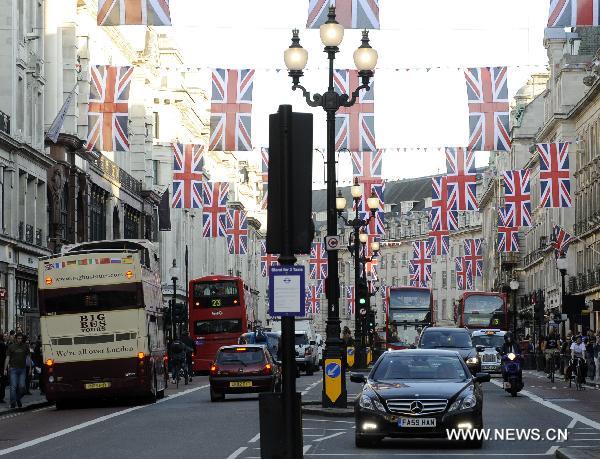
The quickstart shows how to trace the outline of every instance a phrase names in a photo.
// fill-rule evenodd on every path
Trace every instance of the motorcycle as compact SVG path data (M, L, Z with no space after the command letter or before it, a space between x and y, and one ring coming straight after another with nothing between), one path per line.
M524 386L522 375L522 359L520 355L512 352L501 356L502 372L504 379L503 387L505 391L510 393L512 397L516 397L518 392L522 390ZM501 348L496 348L497 352L501 353Z

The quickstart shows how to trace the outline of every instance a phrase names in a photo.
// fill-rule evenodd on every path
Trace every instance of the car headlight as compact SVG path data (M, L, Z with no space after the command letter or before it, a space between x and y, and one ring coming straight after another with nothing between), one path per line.
M386 412L385 408L381 402L376 398L372 398L367 395L363 394L360 398L359 402L359 406L363 408L368 409L375 411L380 411L384 413Z
M471 409L475 407L477 403L477 401L472 389L468 389L455 400L450 407L448 411L450 412L462 410Z
M512 353L510 353L507 355L508 359L512 361L513 360L517 357L516 356L515 354L511 352Z
M467 359L466 363L469 364L478 364L479 362L479 358L477 357L471 357Z

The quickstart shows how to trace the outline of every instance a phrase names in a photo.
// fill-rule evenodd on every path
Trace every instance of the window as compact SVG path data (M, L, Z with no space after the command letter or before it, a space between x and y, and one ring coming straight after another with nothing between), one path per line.
M157 112L153 112L153 131L152 131L154 140L155 139L160 139L160 132L159 113Z
M448 272L444 271L442 273L442 288L446 288L447 286L447 273Z
M22 315L27 312L38 311L37 292L37 281L25 278L17 277L16 280L16 295L15 299L16 303L16 307L19 315Z
M236 333L238 337L242 330L242 323L240 319L219 319L215 320L196 321L194 330L196 335L204 335L222 333Z
M442 299L442 317L440 318L444 319L448 317L447 310L447 301L446 299Z
M451 280L450 278L451 284L451 288L456 288L456 280L455 271L453 270L451 270Z
M124 239L135 239L139 238L140 212L129 206L125 204L124 209L125 216L124 221Z
M106 238L106 205L107 195L106 191L95 185L92 185L90 200L90 241L105 240Z
M403 276L402 279L402 284L403 286L407 286L408 284L407 276Z

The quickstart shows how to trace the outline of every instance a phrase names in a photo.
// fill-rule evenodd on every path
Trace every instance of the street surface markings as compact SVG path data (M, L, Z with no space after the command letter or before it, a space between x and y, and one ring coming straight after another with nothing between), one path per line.
M259 433L253 437L253 438L248 441L250 443L254 443L260 439L260 433Z
M301 393L302 396L304 396L311 390L319 384L322 383L323 379L322 378L315 382L314 382L305 388Z
M311 447L313 445L307 445L303 446L303 454L306 454Z
M139 405L91 420L38 438L12 447L0 450L0 455L4 455L30 447L68 434L105 421L128 413L171 400L190 393L209 387L208 383L207 385L189 389L174 394L157 401L155 404Z
M454 456L463 457L467 456L480 457L527 457L531 456L538 457L548 454L542 453L462 453L448 453L444 452L444 454L436 453L394 453L387 451L384 453L377 453L372 451L368 451L368 456L371 457L379 456L384 457L427 457ZM366 453L351 453L346 452L342 453L308 453L307 456L338 456L343 457L356 456L360 456L364 457Z
M597 430L600 430L600 423L586 417L580 414L562 407L551 402L547 401L540 397L526 390L522 390L521 394L529 398L534 401L569 417L577 421L592 427ZM502 383L492 380L491 383L501 388L502 388Z
M48 410L54 406L47 406L45 407L40 408L33 410L25 410L12 413L5 416L0 417L0 421L7 419L9 419L29 413L34 413L46 410Z
M240 447L230 455L226 457L228 458L226 459L234 459L236 458L248 448L249 447Z
M343 434L346 433L345 431L343 432L338 432L331 434L327 436L312 440L314 442L319 442L333 438Z

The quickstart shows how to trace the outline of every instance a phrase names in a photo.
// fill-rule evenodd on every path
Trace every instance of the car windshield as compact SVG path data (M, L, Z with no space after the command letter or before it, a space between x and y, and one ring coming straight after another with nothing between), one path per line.
M504 342L503 336L497 335L481 335L472 337L472 342L474 346L481 345L485 346L486 348L489 347L493 348L502 346Z
M222 349L219 353L216 360L217 364L225 364L240 363L244 365L263 363L265 358L263 350L259 348L230 348L226 349Z
M463 366L458 356L434 355L413 355L412 354L394 355L385 356L377 366L372 376L373 380L378 381L401 380L466 380L467 376Z
M305 334L296 334L295 337L295 345L297 346L302 345L306 345L309 343Z
M466 330L459 329L453 330L426 330L421 339L421 342L419 347L428 349L441 348L469 348L473 347L470 336Z

